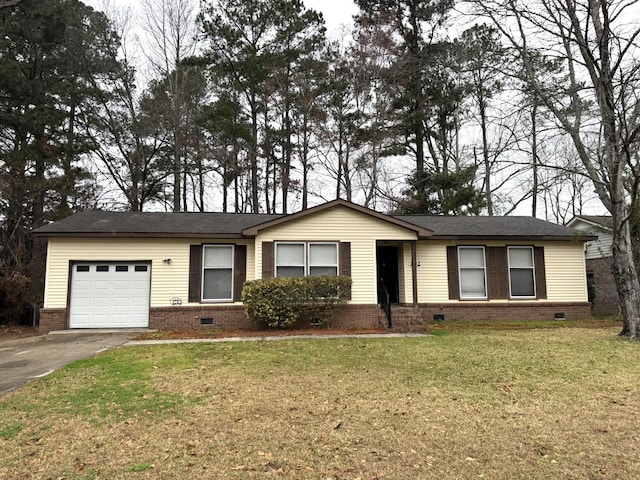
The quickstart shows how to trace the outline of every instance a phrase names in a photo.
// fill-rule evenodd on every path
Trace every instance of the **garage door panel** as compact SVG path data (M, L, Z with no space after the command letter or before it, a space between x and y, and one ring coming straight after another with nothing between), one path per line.
M134 327L148 327L148 322L150 291L150 269L145 264L145 271L136 271L136 264L109 263L101 263L82 266L72 269L70 311L70 328L111 328Z
M110 299L107 297L94 297L90 303L95 307L106 307L110 306Z

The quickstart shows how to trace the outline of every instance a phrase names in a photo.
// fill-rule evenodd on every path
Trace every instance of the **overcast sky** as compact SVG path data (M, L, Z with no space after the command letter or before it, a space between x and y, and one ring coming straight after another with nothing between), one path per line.
M325 19L328 33L330 36L343 24L349 25L353 23L353 16L358 10L353 0L303 0L305 4L308 8L312 8L322 13ZM124 6L129 5L136 7L140 0L110 0L115 4ZM87 4L98 10L102 10L101 6L104 0L82 0Z
M304 0L305 5L309 8L312 8L322 13L326 22L328 32L330 36L341 24L351 24L353 15L357 13L358 9L352 0Z

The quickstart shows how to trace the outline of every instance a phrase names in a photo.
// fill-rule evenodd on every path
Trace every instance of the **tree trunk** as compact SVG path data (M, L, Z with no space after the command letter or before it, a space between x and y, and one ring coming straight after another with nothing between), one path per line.
M250 163L250 167L251 203L252 201L251 209L252 213L259 213L258 170L258 118L257 101L255 93L252 92L251 97L251 107L252 135L249 159Z
M633 256L630 227L625 206L621 203L615 203L612 209L613 231L613 272L617 287L623 319L623 328L619 335L640 341L640 284Z
M531 116L532 128L531 134L532 148L532 173L533 177L532 182L532 217L537 217L537 205L539 184L538 177L538 155L537 132L537 107L538 107L536 99L534 94Z
M486 113L486 108L484 100L484 97L480 96L479 102L481 122L482 140L483 160L485 171L485 194L487 206L487 212L489 216L493 216L493 207L491 191L491 167L489 157L487 132Z

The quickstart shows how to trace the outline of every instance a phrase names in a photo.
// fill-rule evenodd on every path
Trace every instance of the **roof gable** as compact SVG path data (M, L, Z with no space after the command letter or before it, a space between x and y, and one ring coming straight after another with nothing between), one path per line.
M594 227L598 230L603 231L610 231L612 228L612 217L608 215L597 215L592 216L588 215L577 215L568 222L566 225L575 229L577 224L581 223L590 227Z
M262 230L283 224L287 222L307 217L329 209L343 207L357 212L392 224L417 233L418 238L427 238L432 235L432 231L427 227L410 223L396 217L387 215L341 199L337 199L293 214L292 214L273 219L257 225L252 226L243 230L242 234L246 236L256 236Z

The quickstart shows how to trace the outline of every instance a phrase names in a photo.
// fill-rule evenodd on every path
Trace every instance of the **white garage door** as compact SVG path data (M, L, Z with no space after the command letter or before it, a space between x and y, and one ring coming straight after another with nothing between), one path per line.
M70 328L103 328L148 327L150 283L150 265L141 263L118 263L78 263L73 265L71 280L70 321Z

